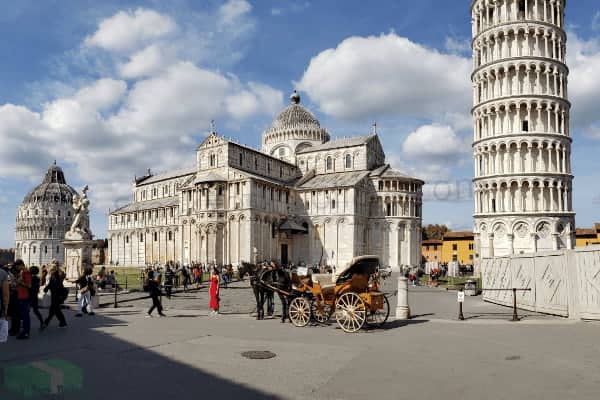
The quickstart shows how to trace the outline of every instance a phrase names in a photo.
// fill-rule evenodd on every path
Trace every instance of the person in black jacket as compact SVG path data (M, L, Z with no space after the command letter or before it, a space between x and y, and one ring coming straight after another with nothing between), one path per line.
M152 313L156 307L160 316L163 317L166 315L161 311L163 310L161 302L159 297L160 295L159 278L160 274L155 278L153 271L149 271L147 275L147 285L150 296L152 300L152 305L148 311L148 317L152 317Z
M67 325L64 315L61 309L61 305L66 298L65 294L68 294L67 290L62 284L63 279L59 267L55 265L51 267L49 283L44 287L44 293L47 293L50 289L51 297L51 303L48 316L44 322L44 326L47 327L51 319L56 316L59 321L59 327L66 327Z
M39 268L36 266L32 266L30 269L31 276L32 274L29 299L29 303L32 311L39 321L40 323L40 329L44 329L45 327L43 319L41 314L39 310L39 301L38 296L40 287Z
M172 289L174 282L175 272L171 269L170 265L167 265L165 273L165 281L164 285L167 299L170 299L172 294Z

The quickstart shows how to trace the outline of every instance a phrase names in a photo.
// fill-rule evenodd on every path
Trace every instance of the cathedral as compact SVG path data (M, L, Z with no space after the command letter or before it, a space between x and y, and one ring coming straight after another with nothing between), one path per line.
M262 136L261 151L227 140L213 130L197 148L194 167L156 175L150 174L135 179L131 202L109 213L109 261L123 265L141 265L174 261L184 264L194 262L238 265L242 262L275 261L283 264L296 263L341 266L357 255L375 254L380 257L383 265L397 268L405 265L418 266L420 262L423 181L403 174L386 164L383 148L376 132L361 136L333 140L312 113L300 104L300 95L294 91L290 98L290 105L281 112Z

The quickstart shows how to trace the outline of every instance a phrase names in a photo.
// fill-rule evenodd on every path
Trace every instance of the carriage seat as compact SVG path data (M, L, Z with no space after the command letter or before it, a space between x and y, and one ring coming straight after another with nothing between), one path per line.
M312 274L312 278L311 276L313 282L318 282L322 289L331 288L335 287L335 282L333 279L333 274Z

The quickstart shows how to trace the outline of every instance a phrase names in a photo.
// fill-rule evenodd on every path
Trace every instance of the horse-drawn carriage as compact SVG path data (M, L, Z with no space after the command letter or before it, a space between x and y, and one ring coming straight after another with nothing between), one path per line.
M390 308L389 302L385 294L380 291L379 284L379 260L377 256L367 256L354 257L347 266L336 274L315 274L302 278L294 275L293 282L293 295L289 305L289 317L293 324L300 327L307 325L313 317L317 322L325 323L333 314L339 326L346 332L355 332L359 330L366 324L373 327L380 327L388 320Z

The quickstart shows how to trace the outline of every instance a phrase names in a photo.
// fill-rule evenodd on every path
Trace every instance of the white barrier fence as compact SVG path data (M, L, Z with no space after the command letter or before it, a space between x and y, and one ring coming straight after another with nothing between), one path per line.
M600 245L567 250L535 253L492 258L482 260L482 287L492 289L531 288L531 291L517 292L517 306L523 309L578 319L600 319ZM483 291L483 300L508 306L512 306L512 291Z

